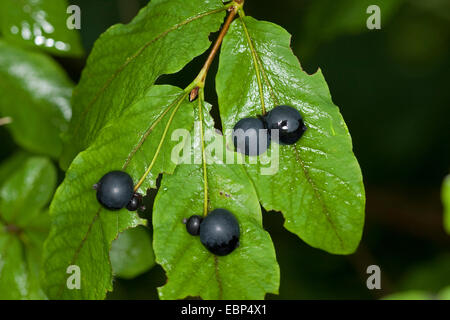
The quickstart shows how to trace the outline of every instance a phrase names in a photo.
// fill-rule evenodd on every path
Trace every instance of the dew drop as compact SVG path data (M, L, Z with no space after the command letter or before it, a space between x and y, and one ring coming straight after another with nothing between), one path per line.
M15 26L12 26L10 30L12 34L17 34L19 32L19 28L18 27L14 25Z
M53 47L55 43L55 41L53 39L49 38L45 41L45 46L48 47Z
M55 46L56 49L63 51L68 51L70 48L69 44L67 44L61 41L56 41Z
M23 22L22 25L22 29L21 34L23 39L28 40L31 38L31 31L28 23L27 22Z
M41 36L37 36L34 41L36 45L40 46L40 45L44 44L45 40L45 37Z

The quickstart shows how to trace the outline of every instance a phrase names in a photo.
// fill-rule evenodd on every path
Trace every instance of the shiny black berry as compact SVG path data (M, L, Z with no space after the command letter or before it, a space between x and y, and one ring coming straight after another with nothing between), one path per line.
M186 229L188 233L194 236L196 236L200 234L200 225L202 221L203 220L201 216L198 215L194 215L192 216L184 221L184 222L186 225Z
M264 123L261 119L257 118L244 118L237 122L234 127L232 137L233 137L233 141L236 151L246 155L254 156L259 155L265 152L270 144L270 137Z
M229 255L239 244L240 232L239 223L233 214L227 210L223 209L215 209L204 218L200 226L200 239L202 244L212 253L219 256Z
M139 209L142 209L142 195L138 193L134 193L131 199L127 205L126 208L130 211L135 211Z
M268 129L278 129L279 135L279 140L280 144L290 145L296 143L302 136L307 129L304 123L301 114L294 108L286 105L282 105L276 107L269 112L265 117L265 121Z
M94 187L97 191L97 200L106 208L110 210L118 210L124 208L130 202L132 198L134 193L133 186L133 181L131 177L126 173L121 171L113 171L104 175L100 180Z

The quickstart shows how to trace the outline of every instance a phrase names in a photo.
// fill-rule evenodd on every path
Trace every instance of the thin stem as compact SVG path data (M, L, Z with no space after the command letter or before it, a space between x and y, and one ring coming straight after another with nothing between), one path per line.
M244 11L243 7L241 7L238 12L240 17L245 17L246 16Z
M158 157L164 142L166 136L170 126L176 113L181 105L183 101L187 96L188 95L186 92L178 102L175 108L171 114L167 124L165 128L159 144L151 162L148 168L144 174L134 188L135 193L140 187L152 169Z
M204 91L199 89L204 88L206 77L210 67L231 24L238 11L242 9L245 0L235 0L228 4L224 7L230 12L212 49L203 67L193 82L189 86L184 89L185 93L176 106L169 119L162 136L152 161L144 174L134 188L135 192L138 190L152 169L161 150L164 141L171 123L183 100L188 96L190 101L193 101L200 92L201 98L199 101L199 106L201 129L203 166L205 186L205 203L204 207L205 215L207 214L207 184L204 142L202 119L203 119L201 110L204 99Z
M202 69L204 71L202 75L201 81L204 82L207 74L212 63L222 43L225 36L228 31L231 24L231 23L236 15L237 12L236 7L233 6L230 12L220 33Z
M266 113L264 97L264 95L261 78L258 61L254 47L250 36L247 28L243 20L242 16L240 16L240 17L244 31L246 35L247 41L249 45L251 52L254 66L256 74L259 91L260 98L261 102L262 114L265 115Z
M272 84L270 82L266 73L263 64L262 66L262 62L259 56L257 56L259 66L261 70L262 76L263 74L264 82L266 83L267 87L269 90L270 94L276 105L278 105L280 104L278 99L275 94Z
M203 108L202 108L204 101L204 92L202 88L200 91L200 97L198 105L199 118L200 122L201 143L202 153L203 177L204 187L204 199L203 214L205 217L208 213L208 182L207 177L206 158L206 154L204 141L203 120Z
M154 129L166 115L179 101L175 100L166 108L166 109L155 121L146 131L143 136L140 140L138 144L132 151L129 155L125 163L122 167L122 170L125 170L129 164L131 160L138 150L139 150L150 134ZM180 98L181 99L184 97Z
M205 63L195 80L184 90L190 93L190 101L192 101L197 97L198 93L198 88L203 88L205 84L206 77L213 61L219 50L224 38L228 31L231 24L237 13L243 6L244 0L236 0L226 6L228 7L229 14L222 28L218 37L215 42Z
M187 19L171 27L158 35L154 38L147 42L136 52L132 55L128 57L122 65L117 69L113 73L95 95L89 102L81 115L81 118L84 119L93 106L104 92L127 66L142 54L149 47L154 43L159 40L167 36L171 32L177 31L180 27L187 25L192 22L207 16L218 13L229 8L233 3L226 6L208 12L202 13L196 16ZM83 122L83 121L79 121L77 125L74 130L74 135L75 137Z
M1 126L12 123L12 118L10 117L2 117L4 118L0 118L0 126Z
M203 115L204 91L205 81L209 70L214 59L217 54L225 36L227 34L228 30L238 11L242 9L245 0L235 0L228 5L229 14L222 28L218 37L215 42L207 59L195 80L185 89L185 92L189 93L189 100L192 101L196 99L199 94L200 96L198 104L198 109L200 125L202 156L204 191L204 197L203 214L205 217L208 213L208 181L207 174L206 155L204 139L203 122Z

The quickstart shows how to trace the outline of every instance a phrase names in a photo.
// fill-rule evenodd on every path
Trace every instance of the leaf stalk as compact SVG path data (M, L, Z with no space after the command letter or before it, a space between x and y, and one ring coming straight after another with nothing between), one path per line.
M195 79L185 90L190 93L189 101L194 101L197 97L200 88L204 88L207 75L213 61L219 50L224 38L228 31L231 24L239 10L241 10L244 4L244 0L234 0L228 5L229 7L228 9L229 13L217 39L216 40L204 65Z
M208 181L207 177L206 156L205 145L204 141L203 120L203 112L204 94L204 90L200 88L200 97L198 105L199 118L200 126L201 146L202 150L202 161L203 171L204 193L204 197L203 214L205 217L208 213Z

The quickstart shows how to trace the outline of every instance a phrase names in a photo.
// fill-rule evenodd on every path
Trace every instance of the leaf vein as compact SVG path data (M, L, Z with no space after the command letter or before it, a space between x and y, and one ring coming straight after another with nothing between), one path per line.
M323 214L325 214L326 218L339 241L342 248L343 246L343 241L339 234L335 225L330 216L328 209L325 204L315 183L312 179L301 158L297 149L296 145L294 145L293 148L296 157L297 163L299 163L303 171L305 177L308 182L312 188L315 196L318 200L321 205ZM258 63L263 73L265 74L264 67L258 53L254 48L252 41L248 32L247 27L242 17L241 16L240 21L241 21L251 50L254 61L254 63ZM264 77L270 90L274 90L267 76ZM257 74L258 85L260 85L259 71L255 70ZM264 100L264 96L262 91L260 87L260 95L262 100ZM274 92L270 94L276 99L275 93Z
M149 46L165 36L171 32L176 30L181 27L206 16L213 14L218 13L226 9L226 7L221 8L202 13L195 16L189 18L171 27L158 35L146 43L133 55L127 58L125 62L116 70L95 95L91 101L88 104L81 116L81 120L83 119L95 103L99 98L102 93L107 89L114 80L128 65L142 54ZM83 121L79 121L77 126L74 130L74 135L77 133Z

